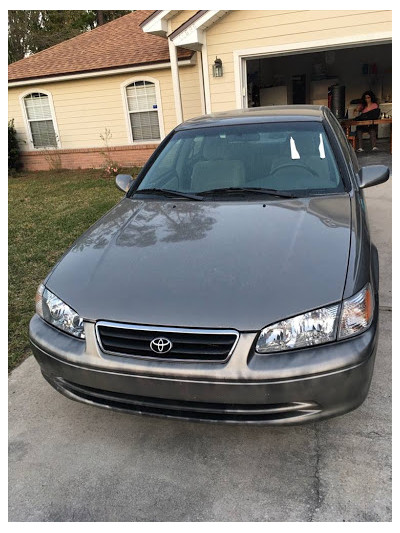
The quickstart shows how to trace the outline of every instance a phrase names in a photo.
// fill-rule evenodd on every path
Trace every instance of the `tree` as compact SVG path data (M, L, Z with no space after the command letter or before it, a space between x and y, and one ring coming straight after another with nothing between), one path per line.
M29 43L32 39L32 32L36 30L35 26L38 24L39 16L39 11L27 11L23 10L15 11L10 10L8 13L8 64L23 58L29 49Z
M8 63L13 62L66 40L131 12L126 10L110 11L82 10L9 10L8 15Z

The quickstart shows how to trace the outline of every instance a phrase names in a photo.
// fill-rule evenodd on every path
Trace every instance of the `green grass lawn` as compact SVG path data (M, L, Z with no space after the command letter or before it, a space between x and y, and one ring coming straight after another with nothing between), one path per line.
M60 257L76 238L123 197L123 193L117 189L113 178L100 178L101 170L87 170L73 171L67 170L56 172L21 173L16 177L9 177L9 369L15 368L30 352L28 337L28 325L35 308L34 298L37 287Z

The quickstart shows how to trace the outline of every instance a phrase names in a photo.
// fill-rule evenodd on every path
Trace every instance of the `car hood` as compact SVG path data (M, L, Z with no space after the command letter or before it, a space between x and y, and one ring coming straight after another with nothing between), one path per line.
M254 331L279 320L341 300L345 283L350 243L350 200L347 194L319 197L258 201L195 202L183 200L169 201L124 199L77 240L53 270L47 281L48 288L86 319L98 319L150 325L215 328L235 328L242 331Z

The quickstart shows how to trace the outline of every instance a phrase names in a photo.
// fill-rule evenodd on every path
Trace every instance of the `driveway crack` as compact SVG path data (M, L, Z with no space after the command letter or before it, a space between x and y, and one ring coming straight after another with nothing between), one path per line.
M308 522L313 522L316 513L319 509L323 499L321 488L320 467L321 448L320 437L320 433L318 428L318 424L314 423L315 441L315 461L312 491L313 496L311 504L311 510Z

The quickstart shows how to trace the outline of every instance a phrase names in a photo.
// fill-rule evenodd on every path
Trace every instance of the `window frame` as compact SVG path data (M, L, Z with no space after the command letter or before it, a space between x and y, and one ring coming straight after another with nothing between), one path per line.
M124 109L128 140L130 145L158 144L165 138L165 134L163 116L161 101L161 95L159 83L157 79L147 76L135 76L124 81L121 85L121 92ZM133 137L127 94L127 89L129 85L140 81L144 81L155 84L155 88L157 107L160 136L160 139L134 140Z
M53 100L52 94L48 91L41 88L31 88L30 90L26 91L19 95L20 104L22 111L29 148L36 151L56 150L62 148L61 143L56 116ZM35 147L33 141L33 137L28 116L25 103L25 98L34 93L40 93L46 95L48 98L51 115L51 121L52 119L57 145L55 146L39 147Z

